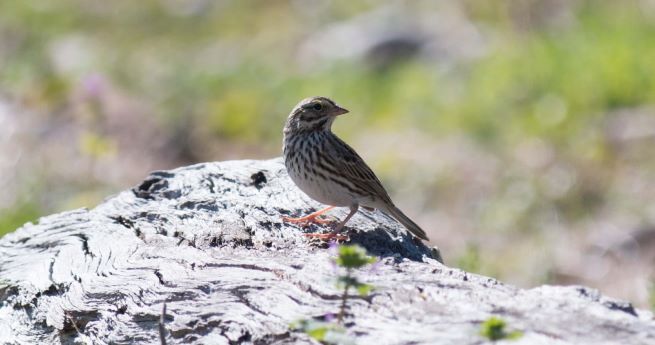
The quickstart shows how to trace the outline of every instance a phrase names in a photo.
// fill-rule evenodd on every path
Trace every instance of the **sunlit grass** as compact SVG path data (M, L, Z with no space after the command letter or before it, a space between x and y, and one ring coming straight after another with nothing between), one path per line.
M40 214L39 207L32 203L25 202L21 203L10 209L0 210L0 238L5 234L10 232L21 226L28 221L35 221Z
M249 2L202 8L194 15L177 15L158 1L129 2L120 0L111 6L69 0L46 5L36 2L8 2L0 5L1 29L16 36L16 45L7 51L0 75L0 88L44 109L57 109L68 102L68 92L87 73L99 73L135 96L154 103L156 116L189 119L196 125L208 128L207 134L234 140L269 145L279 143L280 125L290 107L302 97L312 95L330 95L344 104L358 106L367 126L384 128L415 127L435 135L457 132L467 133L494 150L501 151L530 137L543 138L571 156L591 155L591 160L607 159L602 137L584 134L595 119L613 109L655 102L655 24L635 6L624 6L618 16L615 12L617 7L608 3L580 6L577 22L560 29L543 29L517 33L506 23L507 17L491 15L491 8L502 8L500 3L474 7L473 15L496 27L486 54L474 61L454 65L445 72L436 67L438 61L410 60L381 71L368 66L366 61L338 61L306 72L295 67L294 52L302 33L281 19L293 12L287 3L261 7L253 12ZM79 39L82 51L90 51L89 62L69 70L52 64L53 47L68 37ZM330 9L337 20L367 9L371 6L341 6ZM230 52L205 59L217 42ZM351 125L342 128L346 137L354 135ZM276 25L271 25L271 14L277 15Z

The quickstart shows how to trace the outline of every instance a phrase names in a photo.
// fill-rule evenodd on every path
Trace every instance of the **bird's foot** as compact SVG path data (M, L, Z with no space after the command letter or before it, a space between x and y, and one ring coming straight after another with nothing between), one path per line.
M328 207L318 211L304 217L295 218L282 216L282 220L286 222L299 224L303 226L307 226L311 224L329 224L334 222L334 220L320 217L323 213L333 208L334 207Z
M313 224L327 224L332 223L335 221L331 219L327 219L319 216L314 216L310 215L304 217L296 218L286 217L282 217L282 220L289 223L294 223L299 224L303 226L307 226Z
M329 233L308 233L302 234L306 237L311 238L317 238L321 240L328 241L332 240L339 241L345 241L349 239L349 237L345 235L341 235L336 233L331 232Z

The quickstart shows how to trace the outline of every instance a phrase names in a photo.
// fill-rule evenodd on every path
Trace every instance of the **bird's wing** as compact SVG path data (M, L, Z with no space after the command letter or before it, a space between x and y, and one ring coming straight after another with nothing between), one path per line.
M343 175L350 184L363 196L371 196L379 198L388 203L393 204L388 194L375 174L359 155L347 144L337 137L332 135L327 146L324 151L336 171Z

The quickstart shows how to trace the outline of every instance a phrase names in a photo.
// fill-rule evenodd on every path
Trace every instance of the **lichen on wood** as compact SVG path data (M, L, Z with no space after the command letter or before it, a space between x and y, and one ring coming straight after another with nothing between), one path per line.
M288 178L280 159L264 161L236 161L200 164L168 171L153 172L142 183L109 199L91 210L81 209L41 218L37 224L28 224L0 239L0 343L44 343L67 344L85 342L97 344L160 343L160 334L165 334L167 343L258 344L314 344L306 334L292 330L289 325L297 319L319 319L340 309L341 293L333 284L333 268L325 245L302 236L303 231L330 231L314 225L306 229L282 221L281 216L303 215L322 206L304 196ZM367 273L366 281L377 287L367 298L353 296L343 323L359 344L478 344L484 340L478 335L480 323L495 314L525 335L517 342L551 344L605 343L640 344L655 343L655 323L650 312L633 308L629 303L608 298L586 287L544 286L526 290L507 285L496 280L444 266L432 258L432 250L410 236L400 224L378 212L361 211L347 225L351 242L364 247L369 254L381 257L375 271ZM335 210L333 214L342 218L348 210Z

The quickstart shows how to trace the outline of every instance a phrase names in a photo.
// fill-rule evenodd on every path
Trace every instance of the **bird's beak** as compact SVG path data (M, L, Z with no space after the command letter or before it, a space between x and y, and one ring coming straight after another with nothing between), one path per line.
M348 113L350 112L348 110L337 105L334 110L333 109L332 115L336 116Z

